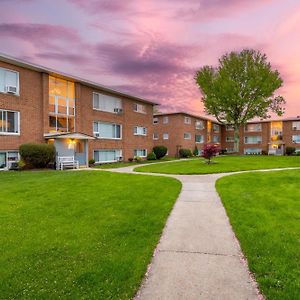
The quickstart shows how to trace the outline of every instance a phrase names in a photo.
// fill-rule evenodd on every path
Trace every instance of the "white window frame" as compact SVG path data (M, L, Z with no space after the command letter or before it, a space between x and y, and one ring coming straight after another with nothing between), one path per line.
M0 153L4 153L5 155L5 166L4 168L0 168L0 172L1 171L9 170L10 166L9 164L10 162L8 155L10 153L17 153L17 160L12 162L18 162L20 159L20 155L18 150L0 150Z
M153 120L153 124L158 124L159 122L159 121L158 117L154 117Z
M226 130L227 131L234 131L234 126L230 124L228 124L225 126Z
M118 97L113 96L104 94L97 92L93 92L92 100L93 104L93 110L106 112L116 114L118 114L118 112L116 112L113 110L101 109L99 105L99 107L96 107L95 104L95 96L96 94L99 98L99 102L101 97L102 96L106 97L111 98L111 101L115 100L113 101L119 102L120 106L119 104L118 107L114 107L114 109L121 109L122 111L122 99ZM104 101L108 101L108 99L104 99ZM100 105L100 103L98 104Z
M249 155L253 154L260 155L262 153L262 149L260 148L245 148L244 150L244 154ZM250 151L251 150L253 151ZM259 151L256 151L257 150Z
M300 130L300 121L293 121L292 124L292 129L295 130Z
M109 122L97 121L93 121L93 135L99 139L116 140L122 140L122 124L113 123ZM96 134L102 134L99 132L95 132L94 129L94 123L99 123L97 124L102 123L109 124L114 126L120 126L120 138L115 138L111 137L113 138L106 137L96 136ZM115 128L115 133L117 132L116 127ZM107 150L105 149L99 149L102 150ZM115 150L119 150L117 149L112 149Z
M0 66L0 71L3 70L4 74L4 91L0 91L2 93L15 96L20 96L20 79L19 72L14 70L9 69L1 67ZM11 72L16 74L17 76L17 82L16 89L17 89L16 93L8 93L6 89L7 89L6 78L6 72Z
M260 123L248 123L250 124L246 124L244 128L244 131L247 132L261 132L262 130L262 124ZM248 130L248 126L250 125L254 125L259 126L259 129L252 130Z
M195 143L198 144L203 144L204 142L204 135L202 135L196 134L195 137ZM202 137L200 142L198 141L197 140L197 136L201 136Z
M20 134L20 112L18 111L8 110L4 109L0 109L0 114L3 114L4 112L8 113L6 112L12 112L17 114L17 132L14 132L0 131L0 136L2 135L6 135L19 136ZM7 126L6 129L7 131Z
M137 136L147 136L147 128L145 127L139 126L135 126L134 129L134 135Z
M184 119L184 124L191 124L191 117L185 116Z
M195 123L195 129L202 130L204 129L204 122L201 120L196 120Z
M262 143L262 136L245 136L244 139L244 144L253 144L251 145L260 144ZM249 137L250 138L254 138L252 137L260 138L260 140L257 140L259 141L252 143L254 142L250 142L250 143L247 141Z
M292 142L296 144L299 144L300 142L300 134L296 135L292 135Z
M184 135L184 139L187 140L191 140L192 134L188 132L185 132Z
M213 132L217 133L220 132L220 126L218 124L214 124L214 122L212 126Z
M213 143L220 143L220 137L217 135L213 135L212 140ZM215 141L215 138L217 138L217 141Z
M153 133L153 140L158 140L159 138L159 134L157 133Z
M234 142L234 137L232 136L226 136L226 142L229 143Z
M169 117L168 116L164 116L163 119L163 124L168 124L169 122Z
M167 133L163 133L163 140L168 140L169 138L169 134Z
M139 157L143 158L147 157L147 149L134 149L134 157ZM144 153L144 155L137 155L138 150L139 151L143 151Z
M123 153L122 149L97 149L93 150L93 159L95 159L95 153L95 152L104 151L120 151L120 154L119 159L117 159L109 161L97 161L95 160L95 163L100 163L98 164L105 163L110 163L117 162L121 160L122 160L123 156L121 155L123 155L122 151Z
M134 103L133 106L133 111L138 113L147 114L146 105L138 103Z

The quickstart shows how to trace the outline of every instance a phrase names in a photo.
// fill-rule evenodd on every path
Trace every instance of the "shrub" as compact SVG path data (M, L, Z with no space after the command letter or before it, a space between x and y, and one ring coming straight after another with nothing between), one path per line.
M293 155L296 151L295 147L286 147L286 155L291 156L289 155Z
M185 149L183 148L179 150L179 154L180 158L185 158L192 157L192 153L190 149Z
M211 162L211 158L215 156L216 156L216 155L219 151L218 147L215 145L208 144L204 146L202 150L202 158L203 156L206 160L207 158L207 163L210 164Z
M198 156L199 155L199 151L196 145L193 151L193 154L194 156Z
M221 149L219 153L219 154L223 155L227 154L227 149Z
M132 158L128 158L128 160L129 162L133 162L134 159L131 157Z
M156 156L154 152L150 152L147 156L147 160L156 160Z
M268 152L266 150L262 150L261 154L264 155L268 155Z
M90 159L89 161L89 165L94 165L95 164L95 160L94 159Z
M142 158L138 156L137 155L134 159L135 161L139 163L140 162L142 161Z
M166 147L162 145L158 146L155 146L153 149L154 154L155 154L157 159L159 159L165 156L166 155L168 150L167 147Z
M27 143L29 144L24 144L19 147L19 152L23 161L30 167L39 168L45 168L50 163L54 163L55 159L55 153L56 153L54 145L44 144L33 144Z

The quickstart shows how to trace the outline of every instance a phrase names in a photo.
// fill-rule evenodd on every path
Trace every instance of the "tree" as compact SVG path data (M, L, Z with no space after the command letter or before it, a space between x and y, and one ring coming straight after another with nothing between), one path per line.
M211 158L215 156L216 156L216 155L219 151L218 147L216 145L210 144L208 144L204 146L202 150L202 158L203 156L206 160L207 158L207 163L210 164L211 162Z
M220 123L234 126L234 147L236 152L239 152L239 128L253 118L259 118L263 119L270 118L270 112L273 112L280 116L284 113L284 107L285 101L282 96L274 94L276 90L282 86L283 82L278 71L272 69L271 65L267 60L267 56L255 50L249 50L245 49L240 52L233 52L223 55L219 60L219 64L217 67L209 66L202 67L195 75L195 80L203 95L202 100L206 112L214 116Z

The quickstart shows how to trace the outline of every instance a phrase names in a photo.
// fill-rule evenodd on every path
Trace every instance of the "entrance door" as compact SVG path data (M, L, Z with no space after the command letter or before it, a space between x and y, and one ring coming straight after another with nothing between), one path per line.
M6 153L4 152L1 153L0 151L0 169L3 169L7 167L7 162Z
M79 161L79 165L87 165L86 156L86 141L84 140L76 140L75 149L75 160L77 160Z

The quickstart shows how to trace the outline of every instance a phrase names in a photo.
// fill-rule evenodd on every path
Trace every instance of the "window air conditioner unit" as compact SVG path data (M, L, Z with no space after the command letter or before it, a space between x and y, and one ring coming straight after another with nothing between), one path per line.
M6 86L6 91L7 93L16 94L17 92L17 87L13 86Z
M293 130L297 130L297 127L293 127Z
M95 137L99 138L100 137L100 133L95 133Z
M121 108L114 108L114 112L119 114L123 112L123 109Z

